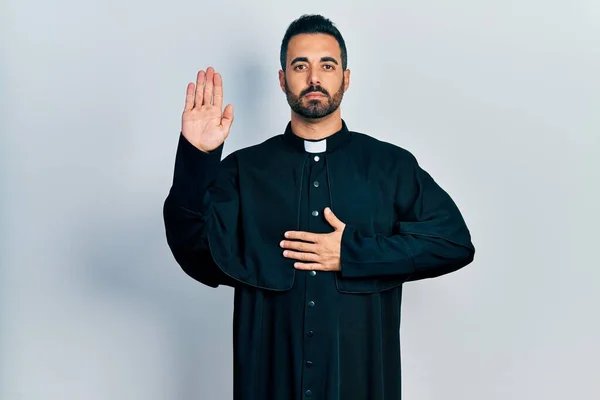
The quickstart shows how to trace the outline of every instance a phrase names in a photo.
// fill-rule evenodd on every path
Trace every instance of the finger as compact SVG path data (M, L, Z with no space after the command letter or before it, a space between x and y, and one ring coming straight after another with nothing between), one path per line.
M301 261L315 262L318 261L318 255L317 255L313 253L308 253L300 252L289 250L285 250L283 254L285 256L283 257L294 259Z
M299 270L318 270L325 271L326 269L322 264L316 263L310 263L294 262L294 267Z
M319 235L308 232L300 231L287 231L289 232L285 232L284 236L289 239L295 239L302 240L308 242L317 243L318 241Z
M297 241L281 241L280 244L281 247L287 249L296 250L309 253L317 253L315 244Z
M214 81L213 83L214 75L214 70L212 67L208 67L206 72L206 76L203 97L203 105L213 105L213 95Z
M223 98L223 84L221 75L217 73L215 73L214 78L214 83L213 104L220 110L222 110Z
M191 111L194 106L194 97L195 87L194 83L191 82L187 85L186 96L184 111Z
M234 120L233 105L229 104L230 105L227 105L223 113L221 123L228 135L231 128L231 126Z
M337 218L333 212L328 206L324 211L325 217L328 222L329 222L331 226L337 229L341 228L344 225L342 221Z
M194 103L194 107L198 107L202 106L203 100L203 94L205 83L205 72L202 70L198 72L196 84L195 96Z

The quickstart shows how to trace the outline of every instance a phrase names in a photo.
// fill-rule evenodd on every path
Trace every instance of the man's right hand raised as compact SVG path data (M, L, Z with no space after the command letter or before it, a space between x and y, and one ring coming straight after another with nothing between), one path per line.
M233 105L228 104L223 111L223 86L221 74L215 73L214 68L210 67L205 71L198 71L196 84L190 82L187 87L185 107L182 117L182 134L190 143L203 152L209 152L220 146L228 136L233 122Z

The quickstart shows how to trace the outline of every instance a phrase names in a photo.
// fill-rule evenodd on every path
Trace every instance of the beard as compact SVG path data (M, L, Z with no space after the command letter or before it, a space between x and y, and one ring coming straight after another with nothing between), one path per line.
M286 79L285 83L286 97L289 105L294 112L307 119L317 119L325 117L331 114L337 110L342 102L344 91L345 78L343 78L341 85L337 92L332 96L323 88L320 86L311 86L303 91L298 95L296 95L290 91ZM304 98L307 94L316 92L321 93L325 96L324 98L306 99Z

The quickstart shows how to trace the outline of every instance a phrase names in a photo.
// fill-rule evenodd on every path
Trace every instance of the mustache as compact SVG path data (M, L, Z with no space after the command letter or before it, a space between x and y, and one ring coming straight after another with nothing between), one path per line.
M329 96L328 92L326 90L319 86L312 86L301 92L300 96L302 97L310 93L312 93L316 92L326 94L324 95Z

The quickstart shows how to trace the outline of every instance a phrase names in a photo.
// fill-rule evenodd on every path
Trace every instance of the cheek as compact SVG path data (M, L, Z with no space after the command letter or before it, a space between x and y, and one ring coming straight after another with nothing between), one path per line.
M290 92L296 95L299 95L302 90L304 90L304 89L306 85L304 83L297 79L292 79L288 78L287 83L287 87Z
M338 92L342 87L343 89L343 82L341 78L342 77L336 77L331 79L325 84L328 86L325 86L326 90L332 95L333 95Z
M326 89L331 97L335 96L339 89L339 85L329 85Z

